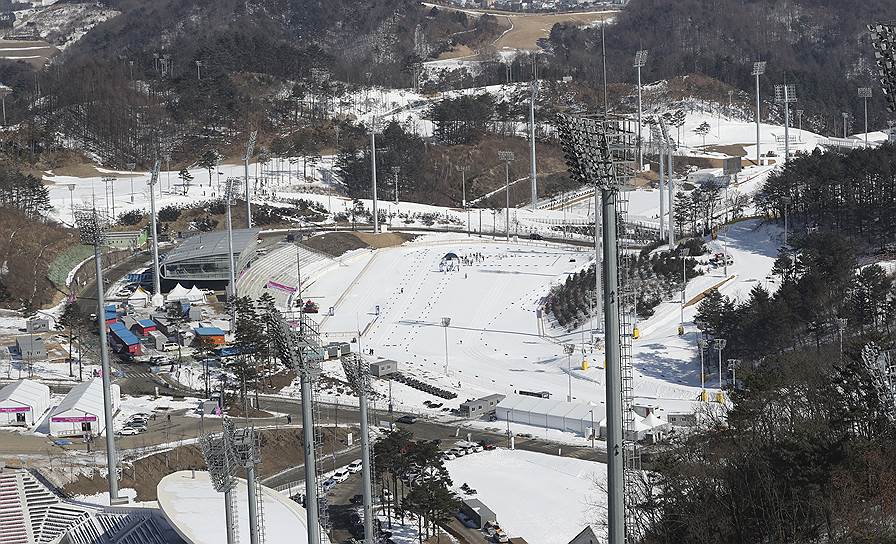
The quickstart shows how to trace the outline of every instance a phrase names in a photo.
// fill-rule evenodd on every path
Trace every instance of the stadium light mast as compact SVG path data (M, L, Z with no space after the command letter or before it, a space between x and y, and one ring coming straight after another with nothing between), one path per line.
M371 447L368 411L368 394L371 390L370 377L367 365L363 358L357 353L352 353L342 358L342 364L348 382L359 399L360 438L361 442L362 480L362 495L364 531L364 544L375 544L374 509L372 487Z
M374 117L371 122L370 135L371 170L372 198L373 224L373 233L376 234L379 232L379 220L377 204L377 183L376 160L376 145L377 119Z
M447 377L449 375L449 371L448 340L448 328L451 322L451 317L441 317L441 325L444 329L445 345L445 373Z
M714 346L718 352L719 360L718 358L719 378L719 388L722 389L722 381L723 377L722 370L722 355L727 343L727 340L723 338L716 338L714 341Z
M237 297L235 270L235 262L233 254L233 239L232 216L231 209L234 196L238 188L239 182L239 178L229 177L225 179L225 201L229 267L228 266L229 278L229 295L234 301ZM231 309L231 315L235 316L235 301ZM232 321L232 327L236 324Z
M514 159L514 153L511 151L503 150L498 152L498 159L505 163L505 178L506 216L505 223L506 237L506 241L510 242L510 208L509 185L510 164Z
M150 202L152 252L153 264L153 291L152 302L154 309L162 305L164 301L161 294L160 277L160 267L158 243L157 217L154 186L158 181L160 166L160 161L156 159L148 184L149 184Z
M257 131L252 131L249 137L244 158L244 173L245 193L247 217L247 228L252 229L252 221L251 202L249 176L249 162L253 154L257 136Z
M752 75L755 76L756 86L756 165L759 166L761 158L760 143L761 138L760 123L761 108L760 93L760 76L765 74L767 61L759 61L753 63Z
M869 143L868 128L868 100L873 97L873 93L872 88L868 87L863 87L858 89L858 96L863 99L864 105L864 123L865 143L865 147L868 147Z
M109 224L108 219L97 211L95 207L79 209L75 213L75 222L79 230L81 244L93 246L96 277L97 315L97 324L99 332L99 348L101 359L103 394L103 413L105 429L107 466L110 503L114 505L127 503L127 498L119 497L117 456L114 435L113 412L111 394L111 368L109 358L105 314L104 286L102 264L101 248L106 242L106 234Z
M531 202L530 206L532 210L536 210L537 198L537 184L536 161L535 124L535 104L539 89L539 83L537 79L531 82L530 89L531 94L530 99L529 124L530 124L529 136L530 140L530 170L531 192Z
M594 183L601 191L604 276L604 323L606 368L607 450L608 454L607 487L608 544L624 544L628 530L633 532L637 529L626 522L625 475L626 465L637 464L637 457L632 444L626 444L624 432L628 420L624 415L623 399L628 397L622 383L629 379L630 368L624 368L623 337L621 333L621 320L629 312L621 299L618 260L621 254L618 232L617 197L622 185L637 166L637 144L632 145L628 118L589 117L560 114L558 131L571 177L584 184Z
M218 435L205 435L200 438L199 444L207 466L212 486L218 492L224 494L225 510L226 540L227 544L238 544L239 538L237 506L233 499L233 491L237 484L235 473L238 463L232 441L234 432L233 421L227 418L222 418L222 433Z
M785 113L785 152L784 163L788 162L790 154L789 151L790 147L789 132L790 115L789 114L791 103L796 103L797 97L794 84L777 84L775 87L775 101L784 105Z
M633 66L637 69L637 101L638 105L637 120L637 151L639 171L643 171L642 126L642 89L641 70L646 65L648 54L648 50L637 50Z

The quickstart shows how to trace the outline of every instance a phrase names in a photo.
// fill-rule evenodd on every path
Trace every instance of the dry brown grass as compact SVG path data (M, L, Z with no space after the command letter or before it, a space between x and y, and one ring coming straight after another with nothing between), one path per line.
M552 27L558 23L573 22L581 25L590 24L610 18L616 14L615 12L586 12L582 13L548 14L527 15L523 14L507 15L501 16L513 25L512 29L497 39L494 45L498 50L506 48L525 50L531 51L539 49L537 42L541 39L547 38Z

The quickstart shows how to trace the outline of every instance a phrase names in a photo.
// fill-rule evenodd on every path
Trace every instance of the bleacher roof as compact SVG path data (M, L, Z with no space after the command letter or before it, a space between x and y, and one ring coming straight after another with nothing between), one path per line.
M140 344L139 338L129 330L121 323L115 323L110 327L110 331L122 342L129 346Z
M228 254L228 240L226 231L213 231L198 234L190 237L164 256L163 265L192 259ZM233 229L232 233L233 243L233 253L238 256L247 248L256 244L259 229Z

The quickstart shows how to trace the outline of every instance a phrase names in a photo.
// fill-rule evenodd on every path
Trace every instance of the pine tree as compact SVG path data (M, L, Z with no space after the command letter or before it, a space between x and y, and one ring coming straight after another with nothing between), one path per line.
M193 176L185 166L179 173L178 176L180 179L183 186L183 194L186 195L188 194L188 190L191 183L194 178Z

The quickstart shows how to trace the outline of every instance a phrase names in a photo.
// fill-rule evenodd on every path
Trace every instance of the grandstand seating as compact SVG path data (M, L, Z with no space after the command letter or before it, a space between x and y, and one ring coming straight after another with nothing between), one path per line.
M175 544L183 541L170 527L159 510L145 508L117 507L105 508L100 506L63 500L44 484L38 474L21 470L0 470L0 544Z

